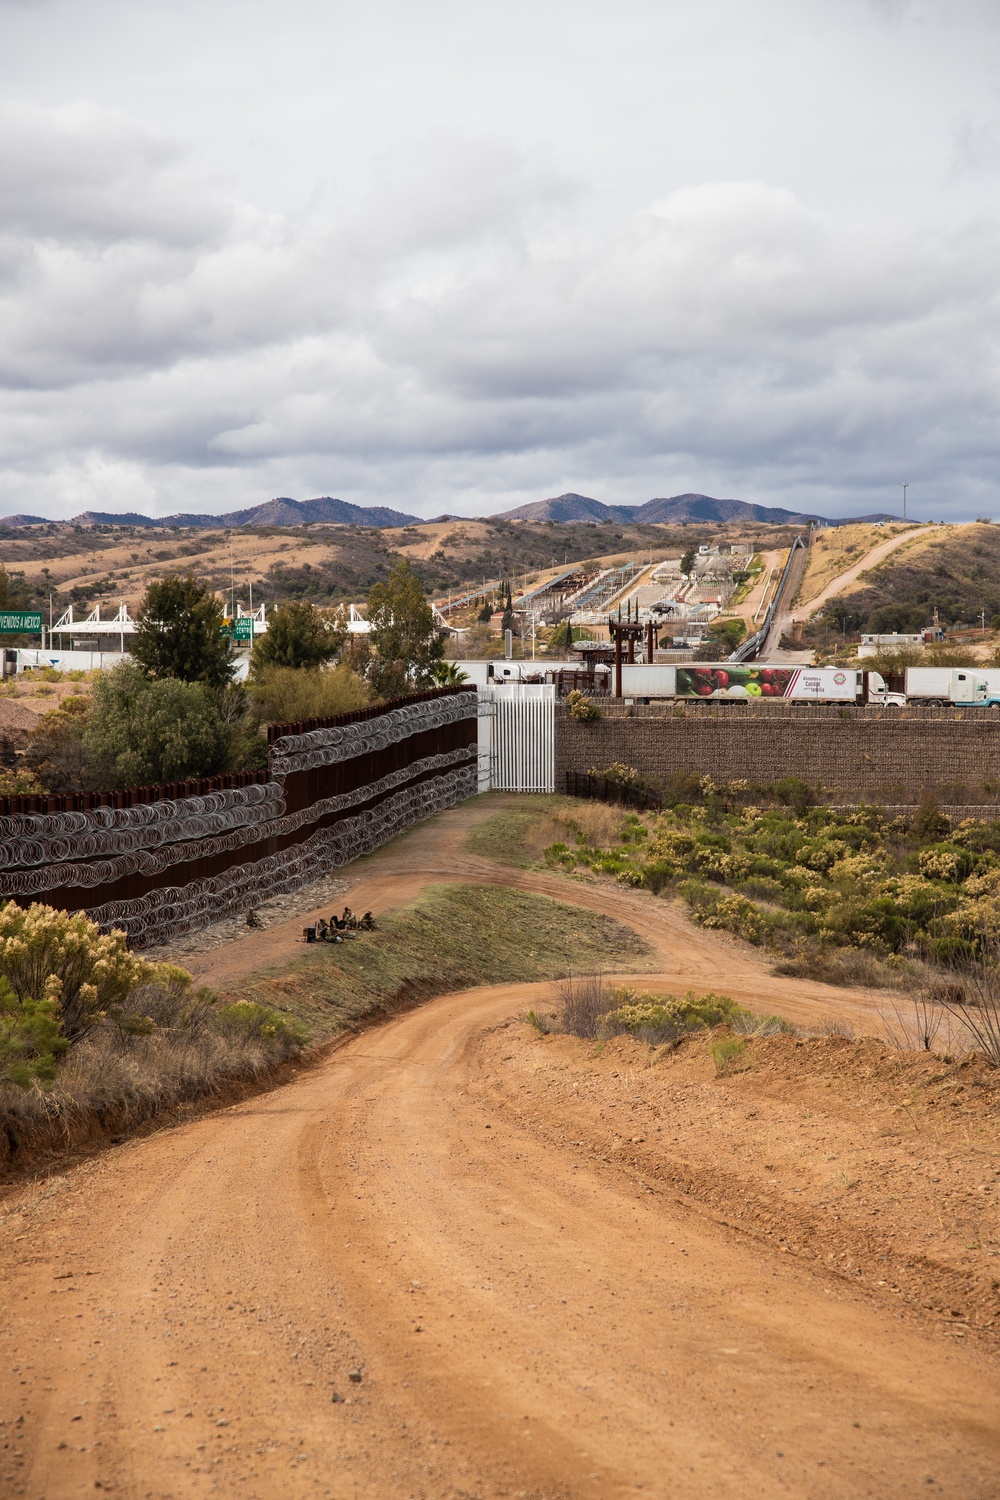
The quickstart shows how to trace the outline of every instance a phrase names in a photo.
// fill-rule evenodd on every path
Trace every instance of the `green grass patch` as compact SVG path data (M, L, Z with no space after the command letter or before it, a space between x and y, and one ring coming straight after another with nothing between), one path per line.
M379 930L344 945L312 945L284 967L252 976L240 986L240 998L276 1007L294 1017L315 1041L327 1038L371 1015L437 995L482 985L552 979L579 972L627 968L640 972L654 966L653 950L635 932L610 917L505 888L464 884L441 884L427 887L416 901L379 919Z
M468 853L510 866L525 868L540 860L540 851L526 844L527 838L545 815L557 811L561 812L572 806L568 799L549 795L526 795L519 798L517 806L503 808L472 828L466 836L465 846Z

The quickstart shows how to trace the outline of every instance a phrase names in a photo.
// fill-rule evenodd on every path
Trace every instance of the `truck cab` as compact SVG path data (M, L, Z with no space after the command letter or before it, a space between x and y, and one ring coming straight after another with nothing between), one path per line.
M907 702L905 693L891 690L880 673L872 671L862 673L862 689L861 702L865 704L902 707Z

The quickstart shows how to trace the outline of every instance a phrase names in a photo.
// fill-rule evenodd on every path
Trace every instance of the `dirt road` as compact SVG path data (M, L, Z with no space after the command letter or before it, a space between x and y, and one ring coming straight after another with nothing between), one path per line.
M791 623L793 618L807 619L839 594L843 594L865 573L876 567L900 547L918 537L923 537L934 530L934 526L919 526L913 531L905 531L880 543L851 565L833 579L812 598L803 601L783 620L783 626Z
M414 899L427 884L445 880L504 885L612 916L635 931L661 955L662 964L655 973L644 973L643 984L663 983L685 991L689 988L720 989L755 1012L768 1013L778 1008L790 1020L812 1026L837 1017L859 1032L881 1035L880 994L869 989L849 989L773 975L767 956L731 935L694 927L679 903L665 902L644 891L548 871L501 866L464 850L466 832L475 824L518 798L493 795L466 803L406 834L343 873L348 884L342 899L356 911L384 911ZM331 912L329 903L257 932L246 932L238 941L180 957L198 982L232 992L244 975L286 962L299 950L303 925Z
M444 997L356 1038L292 1084L220 1113L122 1146L24 1194L1 1229L5 1356L0 1369L0 1492L54 1500L101 1491L146 1500L328 1496L356 1500L661 1496L734 1497L995 1496L999 1453L996 1369L983 1349L955 1341L696 1210L681 1192L579 1150L558 1102L539 1097L532 1124L498 1108L489 1084L498 1064L495 1027L526 1007L526 988L509 986ZM453 830L472 814L460 811L366 862L370 890L423 878L418 866L458 861ZM665 908L624 890L619 898L651 928ZM559 880L558 885L611 910L618 893ZM687 926L687 952L663 948L692 969L709 960Z

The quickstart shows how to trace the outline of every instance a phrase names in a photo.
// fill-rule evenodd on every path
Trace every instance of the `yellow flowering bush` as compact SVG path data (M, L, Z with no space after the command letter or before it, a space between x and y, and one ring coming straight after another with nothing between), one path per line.
M0 973L19 1005L44 999L56 1003L64 1034L71 1042L91 1027L111 1006L122 1003L133 990L153 977L155 967L128 951L125 934L116 930L106 934L82 913L69 913L36 903L26 909L10 901L0 907Z

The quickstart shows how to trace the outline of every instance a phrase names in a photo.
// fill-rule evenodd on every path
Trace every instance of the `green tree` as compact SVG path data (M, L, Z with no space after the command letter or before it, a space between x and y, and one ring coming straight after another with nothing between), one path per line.
M694 565L695 555L695 550L692 548L686 551L680 560L679 567L680 572L686 576L690 576Z
M211 687L220 687L230 680L233 669L229 639L224 633L224 617L221 602L209 588L189 575L185 578L169 577L150 584L142 603L132 644L132 654L148 677L161 679L172 678L188 683L204 683Z
M549 642L549 649L552 654L564 656L570 651L573 643L573 628L567 619L555 626Z
M42 716L35 729L30 732L23 763L48 792L57 794L76 793L86 789L85 760L83 741L90 705L89 697L79 694L66 697L60 705Z
M481 624L490 624L493 613L493 609L490 603L487 601L477 615L477 622Z
M96 678L82 742L90 775L99 787L135 786L212 775L230 768L233 757L233 735L221 712L219 696L202 682L184 682L172 677L149 680L139 665L129 659Z
M252 662L254 673L266 666L312 669L322 666L338 654L343 647L347 632L340 615L333 616L330 611L320 610L307 601L293 601L274 610L268 622L267 632L259 637L253 648Z
M718 643L717 649L721 655L727 656L734 651L746 635L746 623L740 618L734 617L727 619L717 619L712 626L712 636Z
M9 574L4 564L0 561L0 610L22 610L27 608L31 597L26 585L23 572L17 572L13 575Z
M459 685L468 681L468 676L454 661L450 662L439 661L433 664L431 672L435 686L450 686Z
M413 573L408 559L404 558L394 565L386 582L374 585L368 596L367 608L373 654L368 667L369 681L377 695L383 699L434 686L433 665L443 657L444 643L418 579Z
M501 625L501 631L514 630L515 622L510 586L508 583Z

